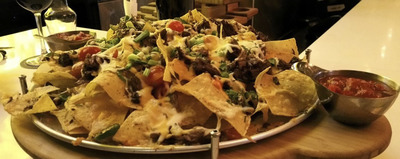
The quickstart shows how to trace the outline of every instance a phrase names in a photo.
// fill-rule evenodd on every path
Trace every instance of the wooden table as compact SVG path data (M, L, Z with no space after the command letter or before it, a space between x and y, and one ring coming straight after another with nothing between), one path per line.
M284 132L266 139L261 140L256 143L252 143L225 149L221 149L219 158L223 159L242 158L336 158L369 158L374 157L384 151L389 144L392 133L390 125L387 119L383 116L368 126L361 126L357 127L344 125L333 120L329 116L322 106L319 106L315 112L307 119L298 125ZM30 118L26 116L20 117L13 117L11 121L12 130L16 139L22 148L32 156L40 158L107 158L111 159L116 158L174 158L179 159L210 158L210 151L180 154L165 154L159 155L137 154L128 154L100 151L76 146L56 139L42 132L31 122Z

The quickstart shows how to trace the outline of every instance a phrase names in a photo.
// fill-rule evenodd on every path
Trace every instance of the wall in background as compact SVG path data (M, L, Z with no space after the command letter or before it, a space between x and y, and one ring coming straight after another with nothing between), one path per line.
M268 35L269 39L274 40L285 39L295 37L300 51L302 51L307 47L326 31L359 2L361 0L262 0L255 0L254 6L260 10L254 18L254 28Z

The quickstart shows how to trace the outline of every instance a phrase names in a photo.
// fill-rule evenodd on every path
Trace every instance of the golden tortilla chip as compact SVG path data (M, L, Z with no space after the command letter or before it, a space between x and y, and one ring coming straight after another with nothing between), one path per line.
M59 89L59 88L52 86L46 86L44 87L40 87L36 88L32 91L28 92L27 94L10 96L3 96L2 99L2 104L4 105L4 109L9 113L12 115L31 114L45 112L57 109L53 102L47 94L48 93Z
M151 134L157 134L156 143L160 143L170 135L172 127L178 126L178 123L184 119L185 115L177 112L175 108L170 104L165 103L167 102L161 102L155 99L152 99L145 105L143 110L136 110L131 113L114 136L112 140L122 143L123 145L136 146L134 145L144 146L148 146L154 144L152 140Z
M196 76L194 72L189 69L183 61L176 59L173 60L173 61L169 63L169 64L173 70L176 74L175 76L179 81L179 85L180 83L180 81L189 81L193 79Z
M99 133L105 129L115 124L117 124L121 125L124 121L126 115L128 111L128 109L126 108L112 108L112 106L104 106L106 105L103 106L98 108L100 112L99 114L94 121L91 126L92 128L89 133L88 139L90 140Z
M73 115L75 113L72 111L67 110L69 109L63 109L59 110L51 111L50 113L57 117L58 120L62 128L66 133L74 135L77 134L87 134L90 132L84 128L83 128L81 124L77 121L76 120Z
M32 80L36 85L43 86L48 82L50 83L54 86L63 89L73 87L77 84L74 83L78 80L77 79L69 73L67 71L68 69L55 65L50 65L49 63L45 63L40 65L36 72L34 72Z
M88 141L94 136L103 130L114 124L122 124L127 113L129 108L117 105L107 94L103 92L104 93L99 93L93 96L88 97L83 95L84 93L79 94L71 97L67 100L65 104L65 108L73 112L74 119L80 123L85 129L89 130Z
M292 116L297 116L308 108L314 105L318 98L313 80L309 77L299 72L292 70L286 70L273 76L266 74L264 70L257 78L255 83L255 87L261 101L266 101L267 106L262 109L269 109L273 115Z
M132 146L137 145L147 145L151 143L151 138L144 133L142 132L148 132L152 131L150 125L147 125L149 118L148 114L145 111L141 110L137 110L133 112L132 112L124 122L119 129L115 135L114 134L113 140L121 143L124 145L128 146L128 145Z
M56 105L54 103L48 94L43 94L45 95L40 96L39 100L33 105L33 108L25 112L25 113L29 114L40 113L46 112L57 109Z
M205 107L197 99L192 96L187 95L182 93L177 92L173 95L175 95L175 102L176 102L175 106L177 110L177 112L182 113L184 113L186 117L180 122L180 126L185 127L192 127L196 125L204 125L213 113Z
M180 18L188 22L193 21L195 21L199 23L203 21L203 20L207 20L208 22L208 18L206 18L203 14L198 11L196 10L198 9L196 9L189 11L189 12L182 16Z
M132 103L130 99L125 93L125 83L119 78L117 74L109 71L105 71L107 72L102 72L86 86L85 93L87 95L91 95L96 94L96 92L104 90L111 98L113 100L119 105L131 108L140 109L143 107L141 105ZM99 90L99 86L100 87L102 88Z
M168 46L163 45L164 41L161 37L162 36L159 36L156 42L158 47L160 50L164 58L166 65L163 76L163 80L167 82L171 82L172 78L171 77L171 73L173 73L173 69L172 71L170 64L168 63L170 62L169 57L169 51L167 47Z
M267 41L265 42L266 50L265 57L266 59L275 58L281 59L287 63L289 63L293 57L298 57L299 55L298 48L296 42L297 41L293 38L290 39L273 41Z
M229 122L242 136L245 136L250 123L250 116L248 116L242 111L242 107L240 106L228 103L229 97L221 90L215 87L212 83L212 79L209 73L206 73L199 75L193 79L188 83L182 86L178 86L174 88L176 92L181 92L185 94L193 96L212 112Z

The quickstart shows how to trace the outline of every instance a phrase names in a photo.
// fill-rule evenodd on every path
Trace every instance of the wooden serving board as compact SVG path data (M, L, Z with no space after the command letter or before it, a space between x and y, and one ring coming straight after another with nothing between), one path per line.
M391 127L387 119L383 116L367 126L347 126L332 120L321 105L316 110L310 117L300 124L284 132L257 142L220 150L219 158L223 159L242 158L370 158L376 156L384 151L390 142L392 132ZM179 159L210 158L210 151L180 154L147 155L149 154L129 154L108 152L79 147L58 140L40 131L31 121L29 117L23 116L21 117L13 117L11 121L12 130L16 139L20 145L26 152L35 157L42 158L106 158L110 159L119 158L175 158Z

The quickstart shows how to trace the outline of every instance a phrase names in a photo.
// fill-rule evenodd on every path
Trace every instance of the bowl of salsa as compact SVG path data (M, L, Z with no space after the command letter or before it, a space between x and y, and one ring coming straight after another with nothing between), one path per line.
M325 70L321 69L314 73L312 77L315 81L319 97L326 110L327 110L332 118L342 123L354 125L364 125L372 122L384 114L392 105L396 99L399 93L400 87L398 84L389 78L372 73L353 70Z
M64 51L77 49L84 46L88 41L95 38L95 34L90 32L91 31L67 31L69 32L65 32L53 34L48 36L44 38L49 47L52 52L59 50Z

